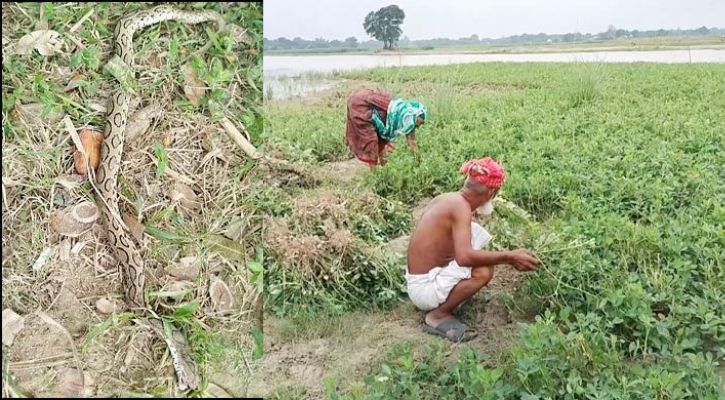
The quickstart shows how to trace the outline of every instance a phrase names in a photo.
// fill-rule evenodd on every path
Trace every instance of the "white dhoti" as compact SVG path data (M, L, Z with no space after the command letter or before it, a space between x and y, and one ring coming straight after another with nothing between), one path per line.
M441 267L435 267L426 274L411 274L406 272L407 291L410 299L416 307L424 311L428 311L436 308L441 304L445 302L452 289L462 280L471 278L471 267L458 265L457 261L453 260L446 265ZM473 221L471 224L471 245L474 250L480 250L490 242L491 236L483 227Z

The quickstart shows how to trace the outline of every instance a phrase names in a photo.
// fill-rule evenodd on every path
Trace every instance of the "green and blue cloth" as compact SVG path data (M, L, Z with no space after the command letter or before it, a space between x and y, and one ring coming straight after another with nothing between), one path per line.
M382 139L390 141L400 135L407 135L414 131L417 117L420 115L425 122L427 114L427 108L417 101L406 101L399 98L395 98L390 101L388 107L386 120L384 124L378 112L374 109L372 113L372 122L377 132Z

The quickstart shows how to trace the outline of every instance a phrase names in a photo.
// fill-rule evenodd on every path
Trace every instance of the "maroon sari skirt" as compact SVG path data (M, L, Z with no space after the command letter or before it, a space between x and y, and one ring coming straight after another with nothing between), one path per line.
M379 137L372 122L372 112L375 108L379 114L381 119L385 121L387 114L387 108L392 98L391 94L385 92L365 89L353 92L349 98L347 108L347 118L346 141L348 146L358 159L369 164L377 165L381 154L385 146L388 142Z

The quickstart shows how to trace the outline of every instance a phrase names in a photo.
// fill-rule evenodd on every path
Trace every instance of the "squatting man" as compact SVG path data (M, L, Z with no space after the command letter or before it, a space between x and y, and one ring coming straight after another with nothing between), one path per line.
M508 264L520 271L535 270L540 262L529 250L497 251L481 250L492 238L483 227L472 221L474 211L483 206L490 209L492 201L505 180L506 175L502 165L488 157L479 160L470 160L461 167L460 172L467 176L462 191L441 194L431 201L420 218L411 236L407 254L408 267L406 275L408 295L416 307L427 312L423 328L426 332L444 337L457 343L473 339L478 333L453 317L453 311L490 282L494 274L494 266Z

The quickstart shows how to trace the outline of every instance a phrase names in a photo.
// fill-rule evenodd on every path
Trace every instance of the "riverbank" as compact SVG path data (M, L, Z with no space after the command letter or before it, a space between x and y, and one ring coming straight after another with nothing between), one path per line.
M710 49L725 49L725 40L716 36L711 37L667 37L628 39L622 39L607 41L571 43L526 44L518 45L466 45L414 47L397 49L392 51L364 48L328 48L281 50L265 50L265 55L316 55L349 54L372 55L380 54L399 55L426 54L449 54L453 53L466 54L506 54L539 53L580 52L611 51L642 51L665 50L680 50L689 48Z

